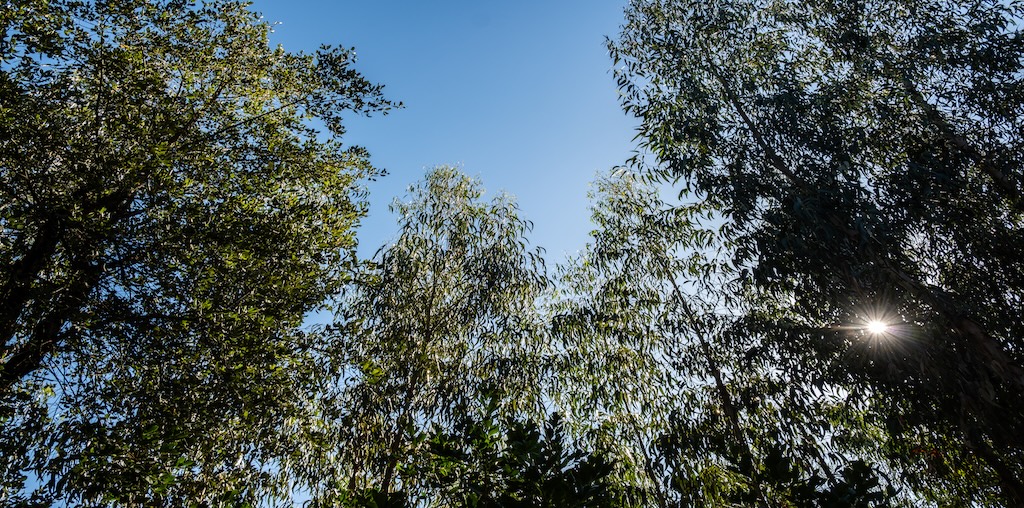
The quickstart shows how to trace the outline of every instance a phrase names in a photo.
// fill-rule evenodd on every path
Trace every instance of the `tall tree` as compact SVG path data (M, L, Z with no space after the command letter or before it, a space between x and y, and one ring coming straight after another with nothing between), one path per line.
M659 161L652 173L678 181L726 216L736 265L751 270L747 282L771 311L764 313L791 359L812 351L817 362L789 362L795 375L851 386L849 397L869 406L887 428L888 462L925 497L942 502L1024 504L1024 443L1018 430L1024 422L1024 362L1019 305L1022 288L1021 231L1022 74L1024 41L1020 33L1023 6L1020 2L915 0L822 2L639 0L632 2L623 34L610 48L622 65L619 75L625 108L641 118L644 144ZM890 327L878 333L863 333L869 321L885 321Z
M660 471L654 441L667 427L665 421L685 403L684 397L699 398L697 383L690 383L685 372L692 358L685 358L689 336L684 330L673 328L671 321L679 315L673 286L682 270L678 256L688 232L678 228L686 213L665 212L656 191L636 180L632 174L621 170L616 176L601 177L594 183L592 212L593 238L581 254L560 267L556 297L551 303L553 336L559 353L552 396L578 435L590 442L615 450L621 481L638 491L651 493L664 505L664 471Z
M364 151L341 145L342 115L389 109L380 89L353 71L350 51L326 48L309 55L268 47L269 24L243 2L166 0L30 1L6 2L0 12L0 328L0 497L8 503L25 496L25 474L35 477L37 501L55 497L76 504L218 504L288 496L292 487L286 476L299 444L294 427L316 415L303 395L317 368L308 352L318 339L302 330L303 319L343 285L355 242L352 227L363 213L360 180L375 175Z
M464 418L483 413L484 405L494 399L499 422L509 418L543 417L540 389L544 367L544 326L535 304L548 283L539 249L529 249L525 235L532 226L520 216L513 198L501 194L485 202L481 184L452 167L437 167L411 189L407 201L392 205L400 226L396 239L380 249L365 272L351 285L342 302L334 329L335 353L330 361L338 366L340 390L333 406L337 412L336 445L339 455L336 485L323 488L324 502L333 502L331 495L346 495L372 490L386 495L399 491L432 497L413 467L431 457L423 441L433 432L451 432Z
M876 473L859 458L865 453L834 438L837 433L850 431L845 421L860 415L827 393L781 369L769 335L750 315L748 302L734 293L742 290L728 256L728 242L719 229L722 218L704 202L666 203L658 189L630 171L623 169L596 181L592 219L597 227L590 245L578 259L562 268L561 293L554 306L554 335L564 358L559 364L555 397L586 441L614 451L620 480L641 494L637 500L653 506L748 504L777 506L814 504L841 505L882 501L894 493L880 484Z

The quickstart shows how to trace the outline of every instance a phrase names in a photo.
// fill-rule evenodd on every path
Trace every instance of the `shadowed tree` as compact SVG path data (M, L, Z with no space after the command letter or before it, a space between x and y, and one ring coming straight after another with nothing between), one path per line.
M728 257L728 241L719 229L723 219L702 201L667 204L656 187L642 182L635 173L622 169L596 181L593 199L594 238L578 259L563 267L559 297L553 307L554 335L562 353L553 394L585 442L610 451L616 460L619 480L641 494L637 502L652 506L733 505L799 506L804 505L873 505L891 498L895 491L877 481L877 473L860 459L865 451L835 438L849 431L849 421L862 415L856 408L844 407L830 385L828 392L782 369L770 332L747 313L752 311Z
M924 497L938 503L1024 504L1022 427L1024 383L1019 305L1022 287L1021 238L1022 69L1021 4L1017 2L876 1L826 2L723 1L709 3L667 0L632 2L621 38L611 44L626 110L640 117L643 144L657 160L649 173L676 182L722 214L734 261L751 293L764 305L761 328L772 332L792 377L848 386L850 403L870 408L872 419L883 424L887 464ZM891 326L882 334L853 333L875 319Z

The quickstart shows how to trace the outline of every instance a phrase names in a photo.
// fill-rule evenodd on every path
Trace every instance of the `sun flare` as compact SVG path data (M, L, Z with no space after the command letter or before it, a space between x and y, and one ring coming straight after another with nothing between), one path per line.
M874 320L867 323L866 328L868 332L874 335L880 335L886 333L889 329L889 325L881 321Z

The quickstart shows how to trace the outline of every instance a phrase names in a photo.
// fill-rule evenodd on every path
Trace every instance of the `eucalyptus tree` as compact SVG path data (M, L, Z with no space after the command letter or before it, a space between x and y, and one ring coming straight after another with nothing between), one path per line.
M699 400L704 400L702 382L690 383L693 370L708 372L705 358L696 361L689 346L693 320L702 318L687 307L692 299L679 280L685 270L679 255L689 239L683 226L690 217L684 210L665 210L656 190L637 181L632 174L622 170L615 176L599 177L594 183L591 221L596 225L591 242L581 254L560 267L557 292L550 305L553 334L560 354L552 389L553 402L564 411L575 432L591 443L616 450L620 481L665 503L668 477L659 467L656 438L667 429L670 417L680 412L688 415L698 413Z
M729 220L727 234L742 277L765 306L762 326L773 331L792 376L847 388L849 403L868 407L887 432L880 439L888 463L925 498L938 503L1024 504L1024 442L1019 431L1024 423L1024 325L1018 311L1024 281L1021 257L1021 188L1024 40L1020 32L1023 4L1003 1L886 0L849 2L636 0L631 3L621 37L609 46L622 67L617 71L625 109L641 118L643 145L658 161L647 170L701 196ZM873 320L889 326L866 334L863 329Z
M389 109L380 89L353 70L350 51L326 48L309 55L268 47L269 24L243 2L165 0L6 1L0 10L0 383L0 503L60 501L73 504L144 505L247 503L288 497L290 464L303 457L295 428L317 416L307 404L306 385L320 374L308 351L319 339L303 330L303 320L344 284L355 242L352 228L363 212L361 180L376 174L363 150L341 145L342 115Z
M659 188L642 182L637 174L621 168L616 174L596 180L592 220L597 227L586 250L562 269L558 296L552 309L554 335L561 353L553 394L581 436L595 448L614 451L619 481L633 489L636 503L659 506L747 504L772 505L834 504L843 499L852 504L885 501L895 495L894 487L880 483L875 470L859 459L865 451L833 439L836 433L865 429L847 429L843 423L860 414L802 379L794 379L779 369L771 337L751 315L727 253L730 242L719 232L724 219L699 199L670 205L660 195Z
M320 493L324 503L369 491L388 496L400 491L420 502L439 502L415 470L432 456L425 441L429 435L453 431L456 424L495 403L497 420L544 417L540 389L544 370L545 328L536 304L548 284L540 249L530 248L525 236L532 226L522 218L512 197L501 194L486 202L481 184L452 167L439 167L429 172L423 181L410 188L407 202L396 201L391 208L398 218L399 232L394 241L382 247L344 296L333 330L336 352L331 359L339 373L336 401L337 485L326 485Z

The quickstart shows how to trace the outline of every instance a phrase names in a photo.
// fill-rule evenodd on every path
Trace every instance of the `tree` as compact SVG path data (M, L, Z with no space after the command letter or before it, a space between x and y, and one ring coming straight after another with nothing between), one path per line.
M552 415L542 425L509 417L498 419L496 404L488 404L482 416L467 410L451 431L436 431L429 436L430 460L416 472L427 479L426 484L441 493L439 506L482 507L597 507L624 506L625 500L611 479L614 466L605 454L583 451L567 436L562 418L556 413Z
M842 407L833 395L817 391L809 380L793 378L780 369L768 335L746 314L751 311L745 299L736 297L735 272L728 259L727 241L715 225L721 218L702 201L670 204L637 174L622 168L595 181L592 221L597 225L591 242L579 258L563 268L553 334L563 353L555 398L590 445L610 450L619 469L617 478L641 494L636 502L656 506L704 505L839 506L878 504L896 494L863 459L861 451L836 439L858 413Z
M414 468L431 457L423 441L432 433L453 432L457 424L473 414L484 413L482 403L493 397L498 420L536 421L543 417L541 391L544 370L544 326L536 305L548 283L539 250L528 248L525 236L531 224L520 218L516 203L506 194L484 202L481 184L451 167L437 167L409 191L408 201L392 205L401 229L393 242L382 247L359 277L349 286L331 330L334 343L325 361L336 367L338 389L327 406L333 409L333 453L321 462L337 467L332 479L316 491L318 501L329 505L355 493L373 491L389 499L396 491L427 501L436 495Z
M686 213L665 212L656 190L637 181L633 174L621 169L613 176L600 177L593 183L591 220L596 227L586 250L560 267L556 297L551 306L553 335L560 354L552 396L576 432L587 442L613 450L621 482L649 495L659 506L669 503L664 484L668 482L655 448L658 436L666 430L664 423L674 412L699 413L686 400L701 398L702 382L691 382L688 342L691 336L672 322L680 315L678 292L683 260L678 260L689 232L667 225L682 226L688 217Z
M77 504L184 504L248 503L290 495L289 468L302 457L297 428L317 416L304 395L319 374L310 352L320 338L303 330L303 319L343 286L355 243L352 228L364 211L360 181L376 174L363 150L341 145L342 115L386 110L393 105L352 68L352 52L325 47L310 55L267 46L270 26L242 2L161 0L43 1L6 2L0 14L0 301L0 500L57 498ZM26 491L25 474L37 478L36 494Z
M851 403L868 407L876 421L884 422L886 462L923 496L936 502L1024 504L1024 443L1020 436L1024 382L1019 305L1022 286L1021 239L1022 53L1020 2L913 0L818 2L639 0L632 2L622 36L610 48L622 67L618 75L625 108L640 117L643 142L657 160L650 173L674 181L720 211L748 297L760 302L762 327L772 332L794 378L809 378L846 389ZM865 324L876 319L891 325L883 334L864 333Z

